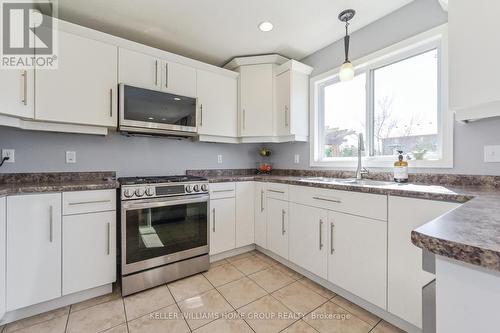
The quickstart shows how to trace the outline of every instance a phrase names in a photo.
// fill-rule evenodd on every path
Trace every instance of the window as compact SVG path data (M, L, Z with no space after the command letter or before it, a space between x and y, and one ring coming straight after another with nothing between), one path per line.
M357 74L352 81L339 82L336 70L311 79L314 94L312 119L313 127L313 139L311 143L311 166L340 166L353 165L357 157L358 134L362 133L365 138L365 165L379 167L391 166L398 150L402 150L410 161L410 167L452 167L452 118L446 106L445 85L445 52L442 34L433 31L432 37L429 32L379 52L355 67Z

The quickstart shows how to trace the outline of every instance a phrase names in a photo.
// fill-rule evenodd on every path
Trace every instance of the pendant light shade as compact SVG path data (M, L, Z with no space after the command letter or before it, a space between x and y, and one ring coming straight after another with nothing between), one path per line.
M339 73L339 77L340 81L348 81L353 79L355 75L355 70L353 64L349 60L349 47L350 37L348 31L349 22L354 16L356 12L352 9L348 9L341 12L338 17L339 21L345 22L345 26L346 34L344 38L345 60L340 69Z

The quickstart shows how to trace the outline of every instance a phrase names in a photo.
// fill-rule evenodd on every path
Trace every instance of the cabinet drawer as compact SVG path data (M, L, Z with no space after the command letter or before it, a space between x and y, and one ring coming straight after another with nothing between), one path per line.
M217 183L211 184L209 185L209 189L210 199L215 199L228 198L235 197L235 183L231 182L226 182L224 183Z
M94 190L92 191L64 192L63 195L63 215L69 215L86 213L95 212L116 210L116 190Z
M336 190L318 188L302 186L290 186L289 195L291 203L292 202L350 214L367 217L387 221L387 196L383 195Z
M268 183L267 186L266 195L268 198L272 198L282 200L288 200L289 195L288 194L289 190L289 186L287 184L273 183Z

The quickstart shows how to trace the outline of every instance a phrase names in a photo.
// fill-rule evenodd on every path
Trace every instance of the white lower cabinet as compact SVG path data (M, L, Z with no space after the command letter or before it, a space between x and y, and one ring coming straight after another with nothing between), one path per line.
M289 231L288 227L289 213L288 215L289 209L288 201L285 201L272 198L267 198L267 223L268 221L267 228L267 242L269 250L286 259L289 257Z
M331 211L328 214L330 237L328 267L328 280L342 288L386 310L387 260L387 222Z
M328 224L328 211L323 209L298 204L294 203L290 203L289 232L289 239L290 245L289 254L289 260L309 271L327 280L328 266L328 236L327 232Z
M84 290L111 283L116 280L116 215L115 211L109 211L86 214L63 216L63 232L62 285L62 294L65 295Z
M255 243L254 238L254 182L238 182L236 185L236 212L235 239L236 247L241 247Z
M267 208L266 193L267 183L261 182L255 182L254 195L254 230L255 244L267 250Z
M210 254L212 255L227 251L235 248L235 230L236 224L235 218L236 214L235 205L235 200L234 197L210 200Z
M61 193L55 193L45 194L11 196L7 198L7 311L13 310L61 297Z
M0 242L0 319L3 317L6 311L6 299L5 294L6 290L5 285L6 285L5 281L6 267L6 246L5 242ZM6 234L6 198L1 196L0 201L0 239L5 240Z
M410 235L412 230L456 208L460 204L439 201L389 196L388 205L389 209L388 220L388 311L418 327L422 328L422 287L434 279L434 275L422 270L422 250L411 243Z

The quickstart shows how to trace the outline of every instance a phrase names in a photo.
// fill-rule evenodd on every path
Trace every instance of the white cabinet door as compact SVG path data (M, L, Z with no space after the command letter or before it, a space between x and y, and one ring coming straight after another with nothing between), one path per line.
M230 250L235 248L235 198L226 198L222 199L210 200L210 253L211 255Z
M330 254L328 264L328 280L346 290L384 309L386 308L387 261L387 222L374 220L336 212L329 212L329 233L331 237L329 247Z
M271 198L267 198L268 210L268 249L278 255L286 259L289 259L289 241L289 233L288 224L289 216L288 202Z
M54 70L45 70L41 69L36 71L35 86L36 93L35 104L35 119L40 120L67 123L113 127L117 127L117 47L112 45L71 34L63 31L59 31L58 69Z
M53 299L61 296L61 193L56 193L46 194L11 196L7 198L7 311L13 310Z
M197 70L197 86L198 108L199 112L198 131L199 134L215 136L237 137L237 79L232 77L226 76L203 70Z
M460 204L411 198L395 197L389 196L388 209L388 311L418 327L422 328L422 287L434 279L434 275L422 270L422 250L412 244L410 237L412 230L459 206Z
M276 133L278 136L283 135L289 135L291 131L290 130L290 90L291 86L290 82L291 76L291 71L287 71L276 76L276 104L275 115Z
M161 89L170 93L184 96L196 98L196 72L195 68L173 62L162 61L161 79L162 85Z
M63 216L63 225L62 294L66 295L77 292L111 283L116 280L116 215L115 211L102 212L67 216Z
M254 197L254 228L255 244L262 247L262 248L267 249L267 213L266 190L267 184L260 182L255 182Z
M323 209L306 206L294 203L290 203L289 232L289 241L291 245L289 251L289 260L309 271L327 280L328 266L328 211Z
M241 136L273 136L273 84L274 80L273 71L273 65L269 64L262 64L258 65L240 66L240 124L241 128L240 132Z
M155 90L159 90L161 85L161 70L162 62L158 58L142 53L120 48L119 51L119 77L118 82L128 85Z
M241 247L247 245L254 244L254 182L236 182L236 187L236 247Z
M0 244L0 319L3 317L6 311L6 290L5 286L6 280L6 246L5 242L6 236L6 198L2 197L0 200L0 239L3 240Z
M1 70L0 81L0 114L25 118L30 119L34 118L34 70L14 70L7 69Z

